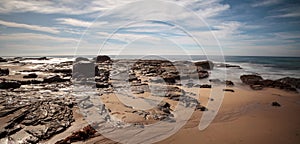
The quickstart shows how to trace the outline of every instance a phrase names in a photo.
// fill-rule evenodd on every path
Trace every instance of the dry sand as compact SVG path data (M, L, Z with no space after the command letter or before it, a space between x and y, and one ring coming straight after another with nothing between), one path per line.
M224 100L217 116L207 129L200 131L197 129L202 112L196 111L188 123L178 132L172 136L158 143L162 144L167 143L172 143L176 144L185 143L196 144L200 143L211 144L232 144L236 143L241 144L247 144L260 143L264 144L269 143L291 143L295 144L300 142L300 95L298 94L270 88L259 91L251 90L245 87L240 87L238 88L234 87L235 93L225 92ZM201 96L207 97L210 89L201 89ZM270 105L274 101L281 103L281 107L274 107Z
M167 144L165 143L179 144L183 143L196 144L202 143L209 144L232 144L236 143L241 144L264 143L288 143L295 144L300 142L300 96L298 93L288 92L271 88L267 88L263 90L257 91L252 90L247 87L241 86L243 87L231 87L236 92L225 92L223 103L217 115L209 127L202 131L198 129L199 122L203 112L199 111L195 111L191 118L184 127L179 130L178 132L164 140L157 143L160 144ZM205 105L210 94L211 89L200 88L200 98L201 103ZM107 140L103 140L103 136L90 139L82 143L110 143L113 141ZM281 103L281 107L275 107L270 104L274 101ZM194 88L191 90L199 90L199 89ZM123 116L127 115L121 112ZM115 98L114 100L114 104L116 104ZM134 119L138 121L142 119Z

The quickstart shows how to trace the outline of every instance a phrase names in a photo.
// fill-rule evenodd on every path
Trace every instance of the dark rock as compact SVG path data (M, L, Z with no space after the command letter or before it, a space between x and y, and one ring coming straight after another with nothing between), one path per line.
M37 60L50 60L46 57L39 57L41 58L37 58Z
M98 82L96 84L97 89L98 88L109 88L110 85L108 83Z
M287 77L283 78L276 80L276 81L286 84L290 85L296 88L300 89L300 78L296 78Z
M5 108L0 110L0 117L4 117L15 112L16 111L17 111L22 108L24 107L21 106L19 107Z
M225 82L226 86L234 86L234 83L232 81L226 80Z
M264 87L277 88L289 91L295 91L296 93L297 89L293 86L296 85L297 85L298 80L294 78L285 78L277 80L262 80L264 79L260 76L254 75L243 75L239 78L241 79L243 83L250 85L251 88L255 90L260 90L264 88Z
M205 107L199 104L198 104L195 109L196 110L204 111L208 111L209 110Z
M90 125L87 126L80 130L72 133L71 135L64 139L56 142L55 144L64 144L73 143L79 141L83 141L88 139L92 137L94 137L94 135L95 135L97 131Z
M297 91L295 87L287 82L283 80L275 80L277 81L269 80L263 80L259 83L262 83L259 85L262 85L264 87L277 88L289 91Z
M266 79L268 80L263 80L261 81L261 85L263 85L265 87L273 87L274 86L274 82L275 81L271 80Z
M260 76L256 75L243 75L241 76L240 77L241 81L244 83L249 85L253 85L260 84L260 82L264 79Z
M216 67L223 67L230 68L234 68L243 69L238 65L234 65L221 63L220 64L216 64Z
M202 71L198 71L199 80L200 79L208 78L209 76L209 75L208 71L200 70Z
M64 79L59 76L60 75L56 75L54 76L50 76L44 79L43 82L46 83L51 83L66 82L71 80L69 79Z
M0 58L0 62L7 62L7 60L2 58L1 56Z
M89 61L89 59L87 58L81 57L77 57L75 60L75 62L84 61Z
M34 73L30 73L30 74L23 76L23 78L37 78L38 76L38 75Z
M0 76L4 76L9 75L9 69L1 69L0 67Z
M53 72L56 73L70 74L72 73L72 69L54 69Z
M263 86L261 85L250 85L250 88L254 90L262 90L263 88Z
M164 113L171 114L170 109L171 111L170 107L171 105L169 103L165 102L161 102L161 103L157 105L159 106L157 106L159 110L163 111Z
M202 84L204 85L200 85L200 88L212 88L212 86L207 84Z
M25 85L36 84L40 84L44 82L43 80L34 79L32 80L22 80L18 81L21 85Z
M98 63L107 62L105 61L109 61L112 59L108 56L104 55L99 55L101 56L97 56L96 61Z
M128 78L128 80L129 82L138 81L138 79L135 74L130 74Z
M272 102L272 106L279 107L281 106L278 102L274 101L276 102Z
M223 91L232 92L236 92L232 89L223 89Z
M209 61L199 61L201 62L196 62L195 63L194 62L195 66L200 67L204 69L212 70L214 66L213 62Z
M21 87L21 83L14 81L3 81L5 82L1 82L0 85L0 89L8 89L12 88L13 89L20 88Z
M222 81L218 79L209 79L209 82L216 83L222 83Z

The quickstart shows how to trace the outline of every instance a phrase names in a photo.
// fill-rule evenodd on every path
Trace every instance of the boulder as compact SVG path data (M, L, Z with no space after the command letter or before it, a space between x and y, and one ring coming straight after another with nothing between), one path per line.
M226 86L234 86L234 83L232 81L226 80L225 82Z
M24 78L37 78L39 76L35 73L31 73L29 74L22 77Z
M214 66L213 62L209 61L199 61L201 62L197 62L193 63L195 64L195 66L203 68L203 69L212 70Z
M20 88L21 87L21 83L14 81L3 81L5 82L1 82L0 85L0 89L8 89L12 88L13 89Z
M104 55L99 55L98 57L97 55L96 62L98 63L107 62L105 61L109 61L112 59L108 56Z
M200 79L208 78L209 76L209 75L208 71L200 70L202 71L198 71L199 80Z
M260 76L256 75L244 75L240 76L241 81L246 84L251 85L260 84L260 82L264 79Z
M4 76L9 75L9 69L1 69L0 67L0 76Z
M300 78L296 78L287 77L283 78L276 80L276 81L286 84L290 85L296 88L300 89Z
M7 62L7 60L2 58L1 56L0 58L0 62Z
M87 58L81 57L77 57L75 60L75 62L84 61L89 61L89 59Z

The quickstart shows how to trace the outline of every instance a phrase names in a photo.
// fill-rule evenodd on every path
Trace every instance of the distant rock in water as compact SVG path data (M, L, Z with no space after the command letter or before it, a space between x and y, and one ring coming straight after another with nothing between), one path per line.
M21 83L14 81L3 81L5 82L1 82L0 85L0 89L7 89L14 88L12 89L20 88L21 87Z
M20 60L18 59L25 60L49 60L50 58L45 57L31 58L26 58L16 57L15 60Z
M209 61L201 61L193 63L196 65L194 66L200 67L204 68L202 69L212 70L214 66L213 62Z
M108 56L104 55L99 55L101 56L97 56L96 61L98 63L107 62L105 61L109 61L112 59Z
M37 58L37 60L50 60L46 57L39 57L41 58Z
M1 56L0 58L0 62L7 62L7 60L2 58Z
M4 76L9 75L9 69L1 69L0 67L0 76Z
M234 65L228 64L220 63L215 65L217 66L215 67L223 67L230 68L234 68L243 69L238 65Z

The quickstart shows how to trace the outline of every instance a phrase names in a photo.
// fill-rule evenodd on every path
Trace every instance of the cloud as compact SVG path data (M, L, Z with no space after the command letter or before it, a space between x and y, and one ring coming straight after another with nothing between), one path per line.
M78 42L78 40L77 39L61 37L56 37L42 34L28 33L16 33L14 34L1 34L0 36L0 40L7 41L16 41L20 40L31 41L39 41L43 40L45 41L62 42Z
M0 25L3 25L7 27L18 28L28 29L31 30L44 32L57 34L57 33L61 32L55 28L49 27L40 26L36 25L31 25L19 23L11 22L0 20Z
M46 14L61 14L72 15L91 14L96 13L100 14L102 12L128 4L133 2L144 1L144 0L100 0L102 1L96 0L92 0L88 1L84 0L74 0L52 1L35 1L13 0L8 0L0 2L0 13L15 13L30 12ZM183 6L190 7L196 11L202 9L203 15L208 16L213 16L218 14L218 12L228 9L230 5L224 5L219 3L219 0L209 0L211 1L196 0L192 1L188 0L184 0L180 1L176 0L168 0L164 2L170 2L179 5Z
M87 27L91 26L92 22L84 21L76 19L70 18L59 18L55 20L59 22L58 23L72 26L81 27Z
M283 1L281 0L261 0L263 1L259 1L257 2L252 4L251 6L254 7L258 7L269 6L281 3Z
M71 1L73 0L55 1L34 1L14 0L10 0L8 1L2 1L0 5L0 12L3 13L12 13L31 12L47 14L52 14L56 13L65 14L81 14L90 13L100 11L103 9L97 5L92 5L92 2L81 0L77 0Z
M269 16L272 18L287 18L300 17L300 11L299 7L291 7L283 9L276 11L282 14L276 14L278 15Z

